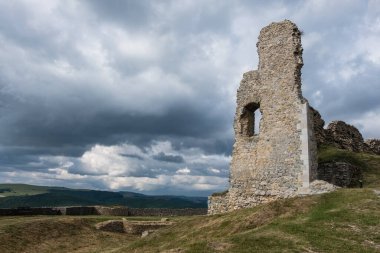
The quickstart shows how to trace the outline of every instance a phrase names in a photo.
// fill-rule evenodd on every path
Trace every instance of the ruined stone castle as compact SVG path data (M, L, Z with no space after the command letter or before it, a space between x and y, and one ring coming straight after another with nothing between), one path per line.
M230 168L230 188L226 192L209 197L209 214L221 213L252 206L282 198L329 191L334 190L335 186L323 181L316 180L318 172L317 153L317 144L325 138L325 142L330 141L323 127L324 121L320 117L319 113L309 106L308 101L302 96L301 85L301 69L303 65L302 54L301 33L295 24L290 21L285 21L268 25L261 30L257 45L259 57L259 63L258 70L250 71L244 74L237 93L237 105L234 123L235 140ZM255 120L258 113L262 115L259 124L259 132L255 128ZM314 124L321 124L322 120L322 129L314 130Z

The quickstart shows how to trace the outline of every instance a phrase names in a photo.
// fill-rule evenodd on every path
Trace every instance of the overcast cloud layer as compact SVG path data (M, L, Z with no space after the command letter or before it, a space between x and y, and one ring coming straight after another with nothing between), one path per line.
M99 189L126 190L155 194L205 195L225 189L228 184L228 170L233 141L232 125L235 106L235 93L244 72L257 68L256 42L260 29L271 22L289 19L295 22L304 33L302 40L304 49L303 92L313 106L319 110L326 121L340 119L357 126L366 138L380 138L380 0L339 1L321 0L299 1L225 1L218 0L196 1L146 1L92 0L84 1L26 0L0 1L0 181Z

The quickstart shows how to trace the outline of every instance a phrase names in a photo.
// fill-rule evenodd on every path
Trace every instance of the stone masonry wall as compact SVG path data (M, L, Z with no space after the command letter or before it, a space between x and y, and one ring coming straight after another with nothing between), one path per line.
M160 208L129 208L128 216L178 216L199 215L206 215L207 213L207 209L205 208L188 208L180 209Z
M277 23L273 23L261 30L258 43L259 63L258 70L245 73L237 93L237 106L234 123L235 139L230 170L230 188L224 196L209 196L209 214L225 212L241 208L248 207L278 199L307 193L310 182L316 178L317 151L313 128L313 115L306 100L302 97L301 88L301 68L303 64L302 57L301 35L296 25L287 20ZM259 134L254 132L254 114L258 109L262 115Z
M328 162L319 164L318 169L318 179L323 180L332 184L342 187L360 187L360 180L362 180L362 171L359 167L343 162Z
M0 211L0 216L14 216L35 215L60 215L62 214L59 209L47 207L33 208L23 207L25 208L1 208Z

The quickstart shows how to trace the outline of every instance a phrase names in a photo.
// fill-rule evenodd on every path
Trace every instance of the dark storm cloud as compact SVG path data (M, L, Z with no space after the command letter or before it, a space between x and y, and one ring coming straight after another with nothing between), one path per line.
M119 154L125 157L132 158L139 160L144 160L144 158L138 155L132 154Z
M177 106L177 108L173 108L161 115L149 115L124 113L112 112L114 111L100 113L90 116L80 116L84 115L83 109L68 111L62 113L49 111L49 108L25 108L26 112L14 120L13 125L1 131L3 143L24 146L48 147L53 149L51 153L53 153L55 147L60 147L60 152L65 155L81 155L81 150L87 145L95 143L110 144L120 141L120 137L133 135L166 136L173 136L212 137L214 133L219 133L226 130L226 122L223 122L224 118L219 118L206 108L204 113L196 108L188 106L187 107ZM80 147L75 150L65 149L65 147Z
M162 161L174 163L184 163L185 161L183 157L179 155L168 155L163 152L161 152L156 155L153 156L153 159L160 161Z
M143 106L138 114L125 105L110 106L111 97L102 97L101 90L88 88L77 81L58 77L56 73L43 72L34 68L41 64L54 65L56 60L64 59L73 67L81 66L85 72L87 66L78 52L76 45L65 39L56 41L59 31L53 27L44 33L41 26L30 26L30 20L34 20L34 15L26 11L27 6L16 4L15 6L5 5L7 13L16 12L25 14L18 22L14 22L14 15L3 15L3 24L10 23L18 27L13 29L3 27L2 32L5 38L11 39L16 46L27 50L30 57L37 58L36 66L26 64L13 68L9 67L2 70L4 78L1 85L6 87L0 93L6 106L2 108L3 117L0 121L2 143L6 145L33 146L42 151L44 146L48 149L61 149L61 155L80 155L84 149L95 143L110 144L120 142L124 138L147 139L143 137L134 137L146 135L150 138L177 136L208 137L208 143L221 142L214 139L215 133L220 135L227 127L226 122L231 122L231 116L222 112L217 100L221 99L220 95L214 92L214 88L219 85L215 75L211 74L202 76L203 81L210 85L197 87L193 96L177 102L175 97L171 97L170 90L165 91L170 102L159 114L145 113ZM149 19L159 18L151 15L154 11L152 5L145 1L114 1L110 2L98 1L92 1L87 3L97 13L98 17L113 20L115 24L127 24L134 28L147 25ZM204 27L215 28L217 21L217 11L210 16L195 5L195 9L203 14L196 20ZM162 62L169 72L175 72L179 64L172 64L179 61L178 52L171 52L171 57ZM22 72L27 69L30 75L28 79L20 77L20 80L12 80L12 75L6 70ZM120 58L116 58L111 64L122 66L126 61L135 66L139 64L137 59ZM198 78L191 75L183 78L188 85L196 84ZM131 104L135 103L138 107L139 97L125 97ZM119 69L122 76L128 77L131 70L123 68ZM228 150L219 147L212 150L228 153ZM67 30L68 37L79 33ZM81 152L71 151L65 147L74 147ZM166 80L157 80L156 87L160 87L160 83ZM142 85L126 81L127 85ZM115 53L111 51L106 52L111 55ZM18 82L14 88L12 82ZM30 85L23 85L26 81ZM70 24L64 27L71 28ZM187 49L183 47L177 50ZM87 82L93 82L90 78ZM189 24L193 23L186 19ZM139 18L135 17L137 12ZM109 50L105 44L105 49Z
M12 174L11 171L35 172L46 181L32 181L49 183L57 181L68 186L78 185L82 187L124 189L162 193L166 191L189 193L195 191L204 194L227 182L229 158L233 143L234 96L243 72L256 68L257 58L255 43L261 27L276 20L291 19L305 32L303 39L304 50L303 87L304 95L326 120L341 119L358 125L366 136L378 136L380 108L378 75L380 66L380 50L376 43L380 37L380 27L376 21L380 11L377 1L218 1L120 1L34 1L29 2L17 1L4 1L0 3L0 119L0 177L13 181L29 180L27 174ZM189 183L188 189L182 188L185 182Z
M118 25L123 24L121 25L125 26L130 29L136 29L143 28L148 25L152 25L151 21L156 18L152 9L152 2L148 0L141 0L137 1L131 0L113 0L109 1L95 0L87 0L83 2L93 10L97 15L99 22L103 22L105 20L112 22L114 22Z

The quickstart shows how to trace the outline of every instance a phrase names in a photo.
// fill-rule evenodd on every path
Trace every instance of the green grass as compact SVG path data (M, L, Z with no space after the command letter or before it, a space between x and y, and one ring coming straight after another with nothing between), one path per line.
M373 189L341 189L335 192L327 194L281 200L253 208L240 210L225 214L209 216L175 217L169 218L176 223L169 227L163 228L145 238L130 235L97 231L93 226L98 222L111 219L118 219L122 217L102 216L85 216L79 217L57 216L5 217L0 217L0 252L157 252L206 252L380 252L380 197L374 193ZM125 217L132 220L157 220L159 217Z
M185 252L216 252L220 251L231 252L373 252L379 252L380 242L380 198L370 189L342 189L335 192L323 195L277 201L272 203L249 209L236 211L231 213L206 217L197 217L180 220L173 226L159 231L150 237L138 240L117 252L159 252L172 249L181 249Z
M46 193L48 193L50 189L64 189L66 188L56 187L38 186L23 184L0 184L0 195L7 197L10 196L15 196L32 195L36 195Z

